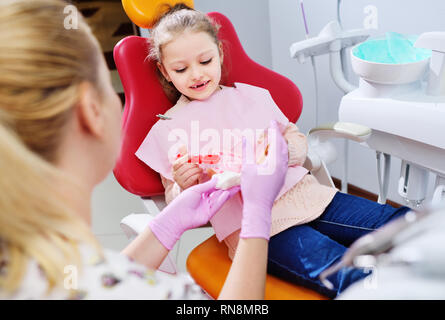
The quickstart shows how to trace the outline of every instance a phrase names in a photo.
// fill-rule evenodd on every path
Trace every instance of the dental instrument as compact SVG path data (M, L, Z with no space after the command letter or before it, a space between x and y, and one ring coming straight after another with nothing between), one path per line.
M443 297L445 290L437 290L436 286L431 286L431 281L439 283L444 281L445 265L443 240L445 239L444 226L445 228L444 206L430 206L416 212L410 211L404 216L361 238L354 242L339 262L321 273L319 279L327 288L333 288L328 277L346 267L364 268L372 272L363 282L376 281L372 288L381 293L381 298L389 294L400 294L400 288L391 288L391 283L385 283L385 275L392 274L394 283L400 285L400 278L407 274L411 282L424 290L430 287L436 290L432 293L415 293L416 297L428 296L434 298ZM366 291L366 287L358 291ZM359 289L356 285L355 292Z
M318 80L316 67L315 60L314 56L310 56L312 68L313 68L314 79L315 97L315 126L316 128L319 124L318 117L319 110L318 89ZM309 39L309 31L305 12L304 7L303 0L299 0L302 15L305 31L305 35L306 39Z
M161 114L157 114L156 117L160 118L162 120L171 120L172 118Z

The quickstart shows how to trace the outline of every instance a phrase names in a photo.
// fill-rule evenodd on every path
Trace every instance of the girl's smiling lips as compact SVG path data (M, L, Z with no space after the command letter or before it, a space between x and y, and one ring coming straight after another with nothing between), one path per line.
M208 81L206 81L202 83L190 87L191 89L200 91L204 89L210 81L209 79Z

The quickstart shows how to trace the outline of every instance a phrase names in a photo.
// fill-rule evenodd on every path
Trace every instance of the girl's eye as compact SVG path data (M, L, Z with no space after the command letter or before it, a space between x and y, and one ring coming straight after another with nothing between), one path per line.
M183 73L186 69L187 68L182 68L184 69L175 70L175 72L179 73Z
M212 57L211 59L201 62L201 64L205 65L210 63L212 61Z

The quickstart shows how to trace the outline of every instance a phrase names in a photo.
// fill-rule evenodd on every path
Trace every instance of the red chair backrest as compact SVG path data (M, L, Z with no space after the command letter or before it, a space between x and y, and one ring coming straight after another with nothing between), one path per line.
M136 195L146 197L163 194L164 190L159 174L151 169L134 155L151 128L158 119L155 115L165 113L172 105L165 94L158 80L156 73L156 63L147 59L149 45L145 38L134 36L123 38L114 48L114 58L125 93L125 106L122 125L122 145L120 154L113 172L118 182L128 191ZM267 89L276 103L289 120L295 123L298 119L302 110L302 96L295 84L287 78L258 64L248 57L241 44L234 28L228 18L219 13L213 12L208 14L220 25L219 38L223 42L224 58L224 69L222 81L223 85L231 86L236 82L249 84Z

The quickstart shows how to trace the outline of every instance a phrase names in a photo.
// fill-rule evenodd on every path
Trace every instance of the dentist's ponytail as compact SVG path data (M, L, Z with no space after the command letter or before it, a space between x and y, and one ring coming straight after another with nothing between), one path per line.
M20 139L4 122L0 121L0 236L0 256L3 268L0 272L0 287L4 290L11 292L18 286L24 274L30 257L38 263L51 287L62 281L64 268L68 265L80 265L80 258L75 244L87 241L91 236L86 226L63 201L63 196L57 187L62 183L72 183L68 177L64 177L56 168L27 148Z
M31 260L38 264L49 285L48 290L63 284L64 270L67 265L80 265L79 243L91 244L100 253L100 247L87 225L68 205L66 188L73 192L81 192L72 178L62 174L56 167L59 144L65 133L64 129L78 100L79 84L84 81L90 82L100 91L98 76L98 59L101 47L78 12L78 28L71 29L63 28L66 16L64 10L69 3L60 0L1 0L0 5L0 110L0 297L6 292L11 294L20 287L21 281Z

